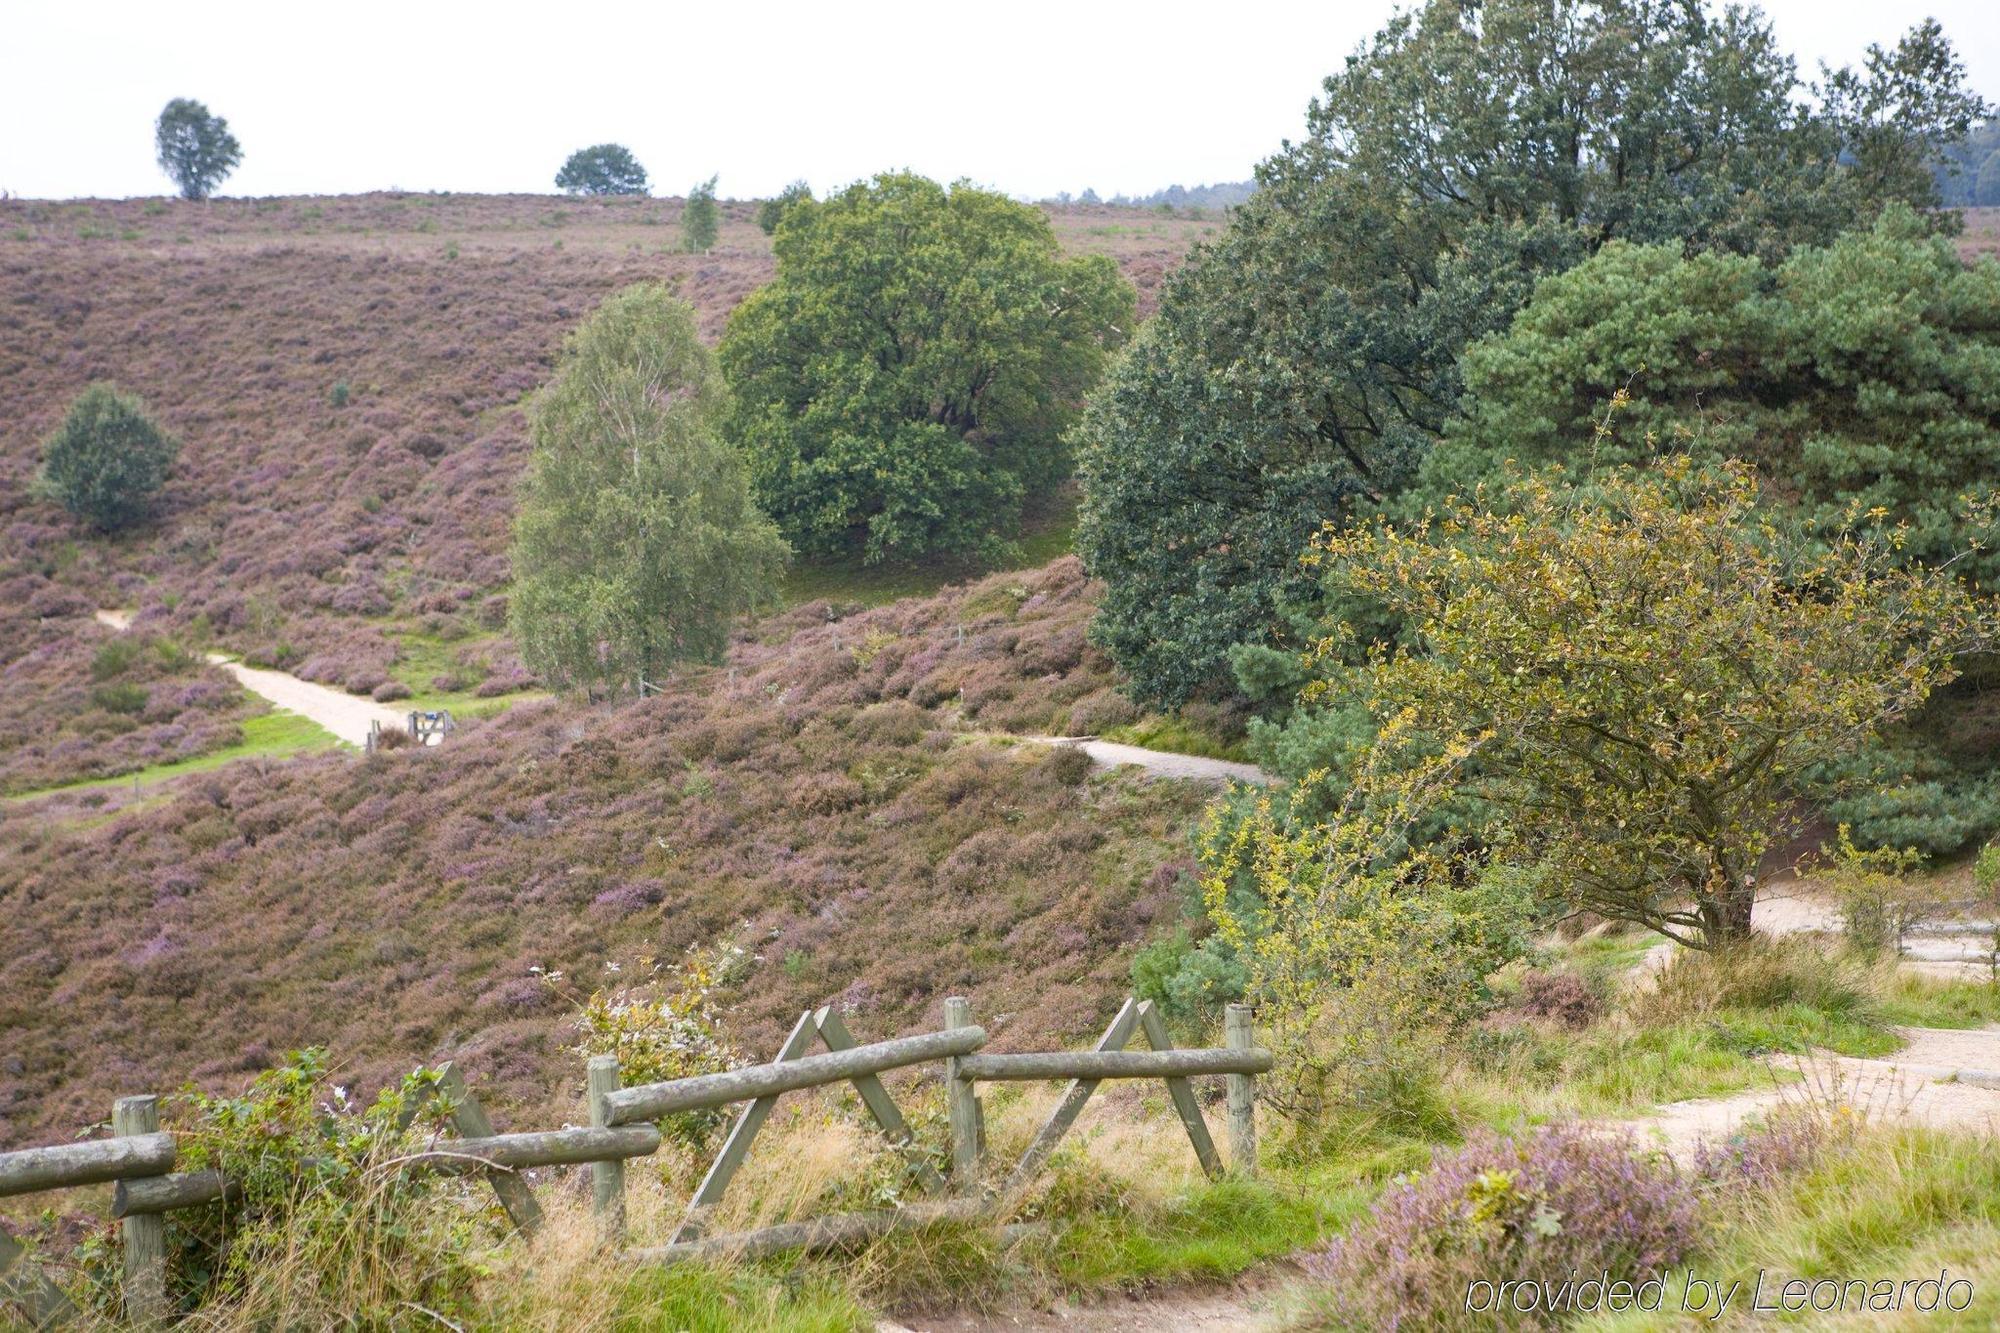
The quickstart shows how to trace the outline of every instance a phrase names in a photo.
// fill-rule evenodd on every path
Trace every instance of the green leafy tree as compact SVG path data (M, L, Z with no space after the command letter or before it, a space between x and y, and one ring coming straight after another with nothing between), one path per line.
M684 207L681 222L684 249L691 253L705 253L714 247L718 233L719 219L716 191L718 177L712 176L689 191Z
M767 235L773 235L787 212L796 204L814 199L808 182L797 180L788 185L776 196L761 202L756 215L757 226Z
M1867 230L1847 234L1828 246L1801 248L1773 269L1746 257L1711 252L1684 257L1680 245L1611 245L1579 267L1544 282L1510 328L1472 347L1465 355L1466 411L1427 462L1418 499L1467 492L1511 459L1535 466L1559 464L1574 481L1611 467L1649 464L1665 453L1748 460L1814 531L1838 532L1853 506L1879 510L1908 526L1904 549L1910 558L1957 566L1985 586L2000 578L2000 551L1967 549L1991 537L1982 514L1965 509L1963 496L1989 488L2000 471L2000 397L1993 384L2000 357L2000 260L1967 265L1909 209L1898 206ZM1623 389L1610 411L1608 389Z
M242 160L241 145L230 131L226 120L209 112L202 102L178 97L168 102L156 122L156 149L159 166L173 180L184 198L195 200L208 198Z
M648 194L649 183L646 171L629 149L616 143L604 143L578 150L571 154L555 178L555 185L570 195L623 196Z
M1014 528L1023 496L1055 485L1068 471L1064 437L1080 402L1134 322L1135 293L1107 256L1063 257L1044 213L964 183L948 188L913 174L886 174L819 203L796 203L776 237L777 277L733 313L720 355L738 396L732 429L751 459L760 498L796 546L820 554L862 553L869 559L989 552Z
M143 518L178 458L179 442L154 422L142 402L105 383L93 383L73 400L60 427L44 442L42 462L36 478L36 492L108 532Z
M1285 602L1315 595L1295 556L1318 522L1379 503L1405 487L1458 401L1458 356L1470 341L1505 327L1540 276L1564 270L1616 237L1779 259L1795 245L1822 242L1898 198L1928 205L1934 188L1923 166L1977 108L1941 35L1927 27L1861 72L1830 80L1817 103L1756 10L1618 0L1434 0L1393 20L1331 78L1309 112L1306 136L1259 167L1258 190L1165 286L1157 319L1096 396L1078 440L1086 488L1078 541L1087 566L1108 584L1097 630L1143 702L1174 706L1205 690L1229 690L1232 645L1281 640Z
M1907 714L1956 674L1956 656L1991 637L1981 606L1951 573L1909 564L1897 549L1906 532L1856 512L1848 533L1802 542L1774 521L1749 468L1704 469L1683 455L1644 473L1615 473L1587 492L1569 491L1540 476L1516 482L1491 506L1477 494L1407 528L1378 524L1325 534L1312 555L1331 584L1390 609L1404 628L1396 644L1376 644L1362 670L1330 673L1314 701L1363 700L1380 728L1353 786L1355 810L1410 815L1449 797L1496 813L1479 831L1491 862L1532 868L1566 906L1641 924L1695 947L1724 946L1748 935L1760 857L1788 831L1795 775L1806 765L1852 751L1883 724ZM1274 847L1303 836L1307 845L1351 835L1254 829L1247 837ZM1344 658L1353 630L1336 621L1320 649L1330 661Z
M1974 189L1974 202L1981 207L2000 207L2000 149L1996 149L1986 159L1978 172Z
M694 309L659 286L642 284L613 295L568 339L554 379L534 400L532 454L515 522L511 616L526 664L557 688L643 692L675 661L720 659L734 618L768 596L786 555L784 543L753 502L741 457L717 433L728 395L711 354L698 338Z

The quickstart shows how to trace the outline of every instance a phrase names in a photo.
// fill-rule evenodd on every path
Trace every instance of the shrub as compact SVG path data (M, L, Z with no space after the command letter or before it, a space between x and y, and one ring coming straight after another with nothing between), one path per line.
M448 1123L449 1105L435 1094L435 1074L419 1069L362 1105L332 1075L321 1050L295 1051L278 1067L259 1073L240 1096L214 1096L190 1090L170 1112L184 1170L216 1169L242 1185L239 1201L167 1214L170 1295L183 1311L220 1305L245 1326L399 1327L416 1305L438 1312L468 1309L477 1272L472 1218L449 1177L403 1170L402 1159L422 1150Z
M91 673L94 680L103 681L123 674L139 660L143 650L142 642L135 636L121 635L104 643L94 652L91 663Z
M346 381L338 381L331 388L329 392L329 404L336 409L346 408L350 400L350 388Z
M390 679L375 685L369 693L376 702L386 702L406 699L412 696L412 690L400 680Z
M1063 745L1051 747L1048 754L1043 757L1040 765L1059 785L1074 786L1080 784L1089 778L1096 765L1088 753L1077 747Z
M1344 622L1330 625L1317 654L1333 668L1305 697L1367 704L1380 729L1357 783L1364 801L1418 814L1450 797L1484 806L1494 853L1505 864L1540 866L1568 905L1649 927L1695 948L1726 946L1748 935L1759 859L1796 817L1790 777L1811 761L1849 750L1876 727L1907 715L1957 674L1956 656L1990 637L1988 612L1953 575L1903 561L1904 530L1856 513L1840 539L1818 542L1778 528L1760 508L1760 486L1741 465L1706 473L1683 455L1642 474L1610 474L1578 493L1538 477L1455 501L1409 529L1385 524L1323 536L1310 558L1324 563L1327 585L1345 596L1377 602L1404 623L1396 644L1376 642L1359 671L1339 665L1358 648Z
M1922 900L1905 878L1923 859L1913 850L1877 849L1863 852L1855 847L1848 826L1839 827L1837 847L1824 850L1831 860L1819 873L1831 888L1838 906L1844 942L1869 960L1884 954L1900 956L1905 936L1923 913Z
M1697 1193L1669 1167L1642 1157L1634 1140L1596 1127L1560 1124L1516 1140L1481 1135L1419 1176L1393 1185L1362 1223L1303 1261L1307 1274L1322 1285L1314 1302L1335 1328L1453 1331L1468 1326L1532 1329L1560 1327L1567 1321L1561 1312L1494 1307L1492 1284L1503 1278L1555 1286L1567 1280L1608 1272L1613 1280L1643 1281L1656 1277L1691 1253L1699 1237ZM1468 1320L1468 1301L1483 1317Z
M1569 970L1553 971L1534 969L1523 974L1517 1008L1530 1016L1552 1020L1572 1030L1580 1030L1589 1026L1604 1014L1607 1004L1603 988L1584 975Z
M105 531L121 528L144 516L155 493L163 486L180 450L178 441L154 423L142 402L105 383L93 383L74 399L60 428L44 442L42 463L36 479L36 491Z
M136 683L126 682L113 682L94 687L90 694L90 700L93 705L108 712L126 715L135 715L144 711L150 695L147 688Z
M724 1071L745 1062L723 1035L710 995L742 963L743 951L733 945L692 949L677 967L642 958L635 969L642 978L632 985L595 991L579 1004L579 1040L575 1052L586 1057L607 1054L618 1057L623 1084L631 1086ZM660 1122L661 1131L678 1144L685 1160L704 1158L712 1148L716 1134L731 1120L726 1107L672 1114ZM550 984L562 987L560 975L548 977Z
M1487 976L1525 951L1531 909L1524 882L1507 873L1479 876L1454 856L1425 851L1396 862L1402 834L1393 812L1354 811L1333 823L1290 830L1269 793L1259 793L1247 811L1214 806L1199 838L1207 908L1219 938L1242 954L1250 975L1248 991L1279 1063L1260 1086L1260 1095L1303 1128L1323 1120L1333 1108L1377 1102L1397 1113L1413 1108L1428 1114L1426 1088L1449 1038L1490 1002Z
M1173 934L1141 948L1134 954L1131 970L1133 995L1155 1003L1169 1023L1181 1030L1207 1032L1219 1022L1225 1005L1243 998L1248 981L1248 968L1220 938L1212 935L1196 943L1185 926Z

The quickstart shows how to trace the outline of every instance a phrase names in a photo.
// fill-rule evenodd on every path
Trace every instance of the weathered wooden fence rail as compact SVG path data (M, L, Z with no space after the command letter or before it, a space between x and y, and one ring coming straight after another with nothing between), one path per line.
M623 1088L615 1057L592 1057L586 1069L590 1127L498 1134L453 1065L440 1068L436 1089L458 1134L393 1162L398 1170L485 1175L511 1221L532 1233L542 1216L522 1169L590 1165L593 1205L602 1237L632 1263L663 1263L725 1252L755 1255L849 1244L905 1227L1000 1220L1013 1208L1103 1079L1162 1079L1205 1173L1224 1171L1189 1079L1225 1075L1230 1165L1239 1172L1255 1172L1254 1079L1273 1065L1270 1053L1255 1047L1249 1008L1229 1006L1223 1049L1175 1049L1151 1004L1128 999L1092 1051L983 1054L987 1033L973 1021L967 1000L946 1000L942 1030L859 1045L830 1007L805 1012L772 1062L714 1074ZM909 1154L911 1168L928 1193L956 1195L894 1209L801 1221L734 1235L703 1237L704 1226L781 1094L842 1083L850 1084L888 1142ZM160 1130L156 1097L138 1095L116 1101L111 1138L0 1153L0 1196L108 1183L124 1240L124 1313L133 1323L154 1324L166 1319L164 1213L240 1197L240 1186L215 1169L178 1172L175 1135ZM625 1250L624 1162L656 1153L663 1141L655 1122L667 1114L745 1104L668 1245ZM996 1185L984 1179L986 1143L978 1083L1067 1079L1070 1086L1022 1156ZM915 1146L907 1122L879 1078L882 1073L943 1060L951 1148L950 1181ZM75 1313L64 1295L0 1232L0 1304L13 1303L35 1328L55 1326ZM1123 1049L1136 1034L1145 1036L1149 1050Z

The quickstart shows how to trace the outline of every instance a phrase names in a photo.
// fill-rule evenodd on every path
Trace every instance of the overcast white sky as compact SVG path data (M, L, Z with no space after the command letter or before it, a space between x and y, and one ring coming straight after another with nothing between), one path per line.
M152 122L169 97L194 96L228 119L244 148L244 164L222 189L237 196L373 190L546 191L569 150L609 139L631 146L665 195L718 171L724 197L760 197L801 176L821 191L884 168L905 167L1035 197L1092 186L1105 195L1246 177L1255 162L1298 133L1319 81L1393 10L1392 0L1297 3L1238 0L1189 5L1068 0L675 4L362 2L337 4L15 0L0 9L0 189L25 197L153 195L169 189L153 161ZM1980 90L2000 101L2000 2L1936 0L1910 7L1846 0L1771 0L1764 8L1803 64L1855 62L1870 39L1888 43L1927 12L1943 20Z

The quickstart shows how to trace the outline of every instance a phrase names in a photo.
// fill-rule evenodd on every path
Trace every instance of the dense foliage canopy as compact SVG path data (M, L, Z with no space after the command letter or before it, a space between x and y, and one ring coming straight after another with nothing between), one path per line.
M1283 601L1311 593L1296 557L1320 521L1393 495L1407 484L1458 401L1460 354L1469 342L1505 327L1541 276L1565 269L1616 238L1779 260L1798 244L1821 244L1892 202L1931 203L1930 160L1984 109L1934 23L1809 89L1756 10L1613 0L1499 0L1482 6L1437 0L1393 20L1327 81L1302 138L1259 167L1260 190L1166 287L1158 318L1094 400L1079 440L1087 492L1079 549L1109 588L1098 632L1146 701L1173 705L1226 682L1229 646L1272 637Z
M179 453L179 442L155 423L142 402L106 383L93 383L75 398L58 430L44 442L42 463L35 482L38 492L106 532L125 526L145 516L153 496L163 485Z
M629 149L616 143L604 143L578 150L571 154L555 178L556 187L574 195L640 195L648 193L649 183L646 171Z
M1392 610L1405 629L1396 645L1377 644L1363 669L1334 671L1315 693L1361 698L1381 728L1355 786L1364 809L1413 811L1446 796L1470 794L1499 815L1478 832L1491 859L1534 867L1564 905L1646 925L1697 946L1723 944L1747 935L1761 855L1784 835L1793 773L1854 748L1884 722L1906 715L1955 674L1955 656L1985 639L1982 611L1959 579L1900 559L1904 530L1854 509L1847 532L1829 541L1797 541L1770 517L1749 469L1706 470L1680 455L1645 473L1622 472L1583 492L1538 477L1518 482L1491 507L1477 494L1410 528L1379 524L1325 535L1313 555L1333 581ZM1328 656L1337 660L1353 631L1339 621L1329 626Z
M1471 489L1511 458L1535 466L1558 464L1573 481L1613 466L1649 463L1666 452L1688 452L1752 462L1817 531L1836 531L1854 503L1908 522L1907 554L1936 563L1956 559L1987 532L1964 501L2000 477L2000 261L1967 265L1910 210L1897 208L1870 230L1850 233L1828 246L1799 249L1774 269L1747 257L1711 252L1685 257L1679 245L1610 245L1586 263L1543 283L1509 330L1473 346L1465 355L1466 411L1425 465L1421 498ZM1986 549L1962 566L1988 584L2000 571L2000 554Z
M813 196L809 184L801 179L788 184L778 195L760 202L756 215L757 226L767 235L773 235L784 216L793 205L803 200L811 200Z
M156 122L156 148L158 164L175 183L184 199L206 199L242 160L241 145L230 131L226 120L209 112L202 102L178 97L167 104Z
M524 661L557 688L645 691L674 661L719 659L734 618L768 593L785 556L784 543L753 503L741 458L717 434L727 392L710 353L699 339L693 309L660 286L641 284L609 298L570 338L553 381L536 397L533 416L534 449L516 517L511 614Z
M1068 470L1064 436L1081 400L1134 323L1135 295L1107 256L1064 257L1043 212L962 183L949 188L913 174L885 174L820 202L795 202L776 234L777 277L734 312L720 354L738 399L731 429L748 453L762 504L797 546L821 554L860 552L870 559L978 552L1009 534L1024 496L1054 485Z

